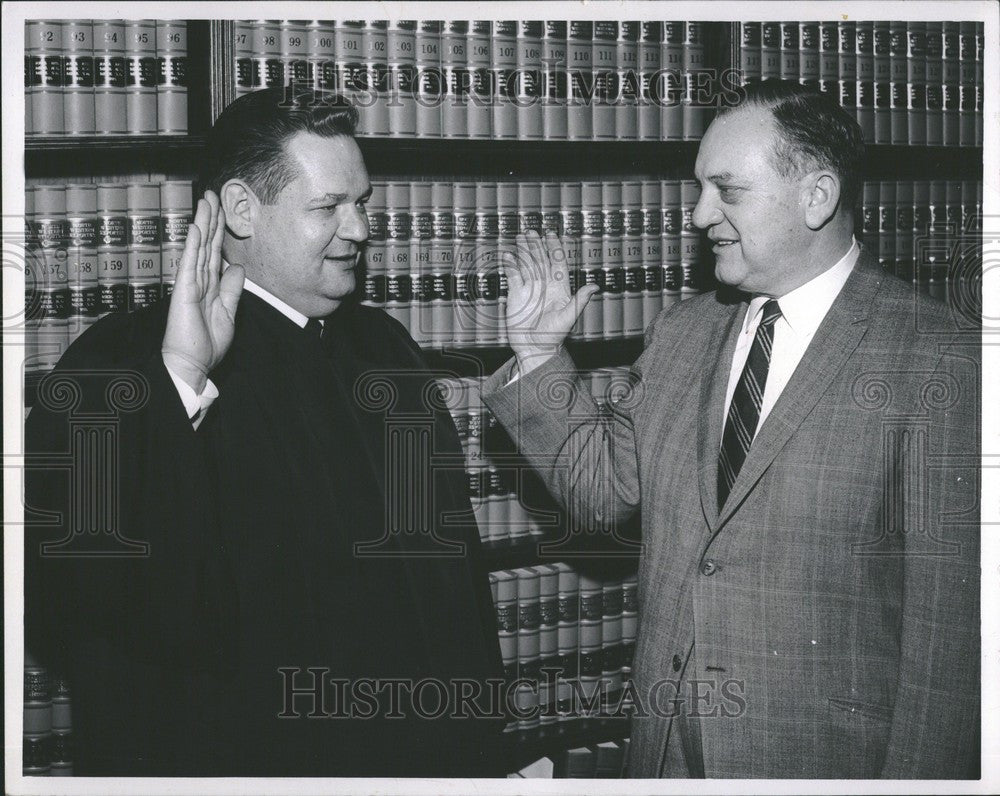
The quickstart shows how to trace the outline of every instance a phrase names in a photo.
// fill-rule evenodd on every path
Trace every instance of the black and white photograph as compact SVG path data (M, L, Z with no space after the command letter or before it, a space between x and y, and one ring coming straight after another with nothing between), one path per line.
M1000 787L997 672L1000 644L1000 396L1000 7L992 2L699 2L592 0L588 2L11 2L3 4L3 247L5 792L13 794L532 793L995 793Z

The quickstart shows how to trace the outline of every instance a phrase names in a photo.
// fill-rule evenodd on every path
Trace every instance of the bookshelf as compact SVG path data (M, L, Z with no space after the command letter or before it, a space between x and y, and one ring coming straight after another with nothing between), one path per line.
M401 137L361 135L358 140L374 181L549 181L692 180L699 135L688 135L686 140L545 140L491 139L416 135ZM32 136L25 141L25 175L32 181L71 181L137 174L190 178L194 174L210 123L239 95L237 72L248 51L236 42L240 23L232 20L188 21L188 133L168 136ZM794 63L802 80L814 80L842 92L853 68L864 70L864 49L845 53L839 40L832 50L825 38L814 39L812 30L798 29L795 48L771 41L776 32L748 29L745 23L706 23L696 65L684 53L682 38L673 52L684 64L721 70L736 68L766 69L770 57L778 71L769 76L789 76ZM901 143L890 122L900 103L890 101L886 142L869 145L866 172L867 181L982 181L982 152L974 126L958 124L951 144ZM483 573L568 561L582 570L595 567L614 577L635 570L635 551L628 552L612 561L597 562L584 556L562 556L548 548L564 534L565 519L543 495L535 506L555 519L554 524L533 535L483 540ZM628 736L627 718L582 718L505 733L503 753L511 772L540 757ZM490 374L512 355L510 349L500 344L462 346L430 343L425 349L426 364L441 378L472 379ZM606 339L568 341L568 349L581 370L628 366L642 353L642 336L632 334ZM947 40L942 48L942 87L952 86L957 73L966 84L970 62L982 67L982 60L955 56ZM976 94L960 93L942 100L943 109L967 114L975 108ZM883 88L901 79L918 80L891 52ZM495 443L497 466L519 466L508 440ZM25 375L25 402L30 408L45 368ZM967 28L949 30L966 54ZM357 36L380 35L377 26L358 24ZM279 72L300 68L278 52ZM648 44L639 30L634 46L640 56ZM437 32L443 45L449 33L446 27ZM872 78L873 91L878 95L881 78ZM828 35L829 24L825 23L815 33ZM918 40L910 55L922 51Z

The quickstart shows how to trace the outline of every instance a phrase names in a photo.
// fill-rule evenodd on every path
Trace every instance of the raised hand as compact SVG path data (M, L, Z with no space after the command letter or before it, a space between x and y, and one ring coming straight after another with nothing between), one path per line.
M190 226L171 298L162 350L164 362L199 394L204 389L209 373L222 359L232 343L236 310L244 281L243 267L232 264L222 273L222 246L225 229L225 214L215 193L206 190L205 197L198 202L194 223Z
M504 261L508 279L508 293L506 315L508 339L518 361L519 373L523 375L553 355L560 347L589 300L600 289L595 285L583 285L575 295L571 292L567 260L562 242L554 232L547 232L543 241L536 231L530 230L516 237L516 254L508 255Z

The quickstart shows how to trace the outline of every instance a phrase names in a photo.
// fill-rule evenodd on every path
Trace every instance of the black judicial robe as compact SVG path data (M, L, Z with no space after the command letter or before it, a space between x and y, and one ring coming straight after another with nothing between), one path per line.
M251 293L241 296L233 345L211 377L221 393L194 431L159 354L167 304L105 318L77 340L43 384L27 423L27 449L33 453L64 453L72 444L71 423L87 413L106 413L112 395L121 408L114 422L120 489L117 497L119 537L149 545L146 555L108 555L124 544L105 533L71 535L67 471L48 466L28 473L26 559L26 635L29 651L68 674L73 699L77 774L180 776L501 776L496 752L503 723L487 680L502 675L493 610L463 476L458 436L417 348L400 325L381 311L346 303L327 319L323 340L316 339ZM38 555L43 540L62 542L74 555ZM429 679L419 690L422 713L413 708L406 685ZM420 532L413 514L431 516L435 535ZM406 493L414 498L387 513L386 498ZM459 693L481 695L475 705L455 699ZM43 512L63 512L61 524ZM350 718L349 703L365 717ZM104 475L91 488L106 489Z

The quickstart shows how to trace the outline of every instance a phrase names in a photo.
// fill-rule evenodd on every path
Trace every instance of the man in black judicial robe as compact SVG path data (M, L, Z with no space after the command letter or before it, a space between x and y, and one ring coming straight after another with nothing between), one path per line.
M364 207L371 186L353 134L356 113L340 104L283 104L280 92L264 91L239 99L218 119L207 144L206 198L200 201L172 298L167 304L107 317L76 341L42 385L26 426L29 452L60 453L72 446L71 423L87 411L104 412L113 395L127 407L116 416L118 534L71 534L73 492L66 472L48 468L28 475L27 509L61 512L62 523L30 525L26 542L26 636L29 652L67 673L72 691L77 774L155 776L497 776L500 710L486 681L502 673L488 582L476 555L480 543L465 490L458 437L416 346L397 321L353 300L356 260L369 232ZM387 496L400 500L423 479L431 483L430 508L433 532L397 533L386 514ZM388 434L427 439L439 466L398 462ZM109 555L123 540L149 544L143 556ZM412 699L408 685L433 677ZM41 556L40 543L67 542ZM108 491L103 475L89 488ZM98 555L55 555L87 549ZM346 717L352 705L363 717Z

